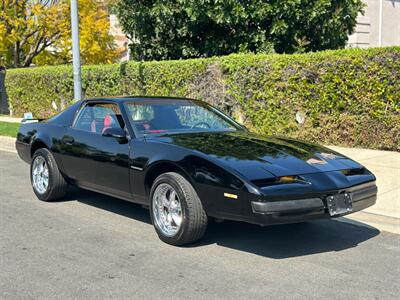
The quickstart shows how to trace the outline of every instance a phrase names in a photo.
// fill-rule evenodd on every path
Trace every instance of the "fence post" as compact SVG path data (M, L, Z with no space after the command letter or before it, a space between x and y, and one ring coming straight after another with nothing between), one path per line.
M9 114L9 110L8 99L6 91L5 83L6 71L5 67L4 67L0 65L0 114Z

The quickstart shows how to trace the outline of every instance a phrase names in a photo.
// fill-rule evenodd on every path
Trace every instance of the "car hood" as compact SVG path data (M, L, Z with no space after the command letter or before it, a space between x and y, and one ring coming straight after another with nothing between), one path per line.
M358 169L363 167L361 165L342 155L328 148L292 139L269 136L263 136L252 134L248 132L209 132L207 133L199 133L171 134L152 138L161 142L168 143L196 152L216 162L224 167L233 169L249 179L252 180L284 176L317 173L341 170Z

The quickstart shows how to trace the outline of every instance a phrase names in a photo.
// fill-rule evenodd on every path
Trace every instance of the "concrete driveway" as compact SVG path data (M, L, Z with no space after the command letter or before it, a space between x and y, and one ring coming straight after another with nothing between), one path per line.
M29 166L18 159L16 153L0 152L0 299L125 299L217 298L256 299L397 299L400 292L400 242L399 235L388 233L356 221L338 220L308 222L304 224L277 226L263 228L238 222L211 223L203 241L190 247L173 247L160 242L150 222L148 211L137 205L95 193L71 189L65 202L45 203L36 199L29 184Z

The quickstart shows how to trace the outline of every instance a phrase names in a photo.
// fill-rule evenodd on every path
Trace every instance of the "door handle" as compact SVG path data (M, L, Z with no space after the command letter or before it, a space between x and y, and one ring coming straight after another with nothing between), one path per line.
M63 138L63 142L66 144L70 145L74 143L74 138L70 136L64 136Z

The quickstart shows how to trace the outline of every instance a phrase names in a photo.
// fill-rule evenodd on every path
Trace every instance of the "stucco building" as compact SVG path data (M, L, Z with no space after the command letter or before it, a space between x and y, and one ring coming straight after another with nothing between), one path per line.
M119 56L119 61L128 61L130 57L129 42L129 40L123 32L118 20L117 16L115 14L111 14L109 17L110 23L110 33L114 38L114 42L117 48L117 49Z
M400 45L400 0L364 0L366 6L364 15L359 14L355 31L355 33L349 36L348 47L357 47L362 48L386 46Z

